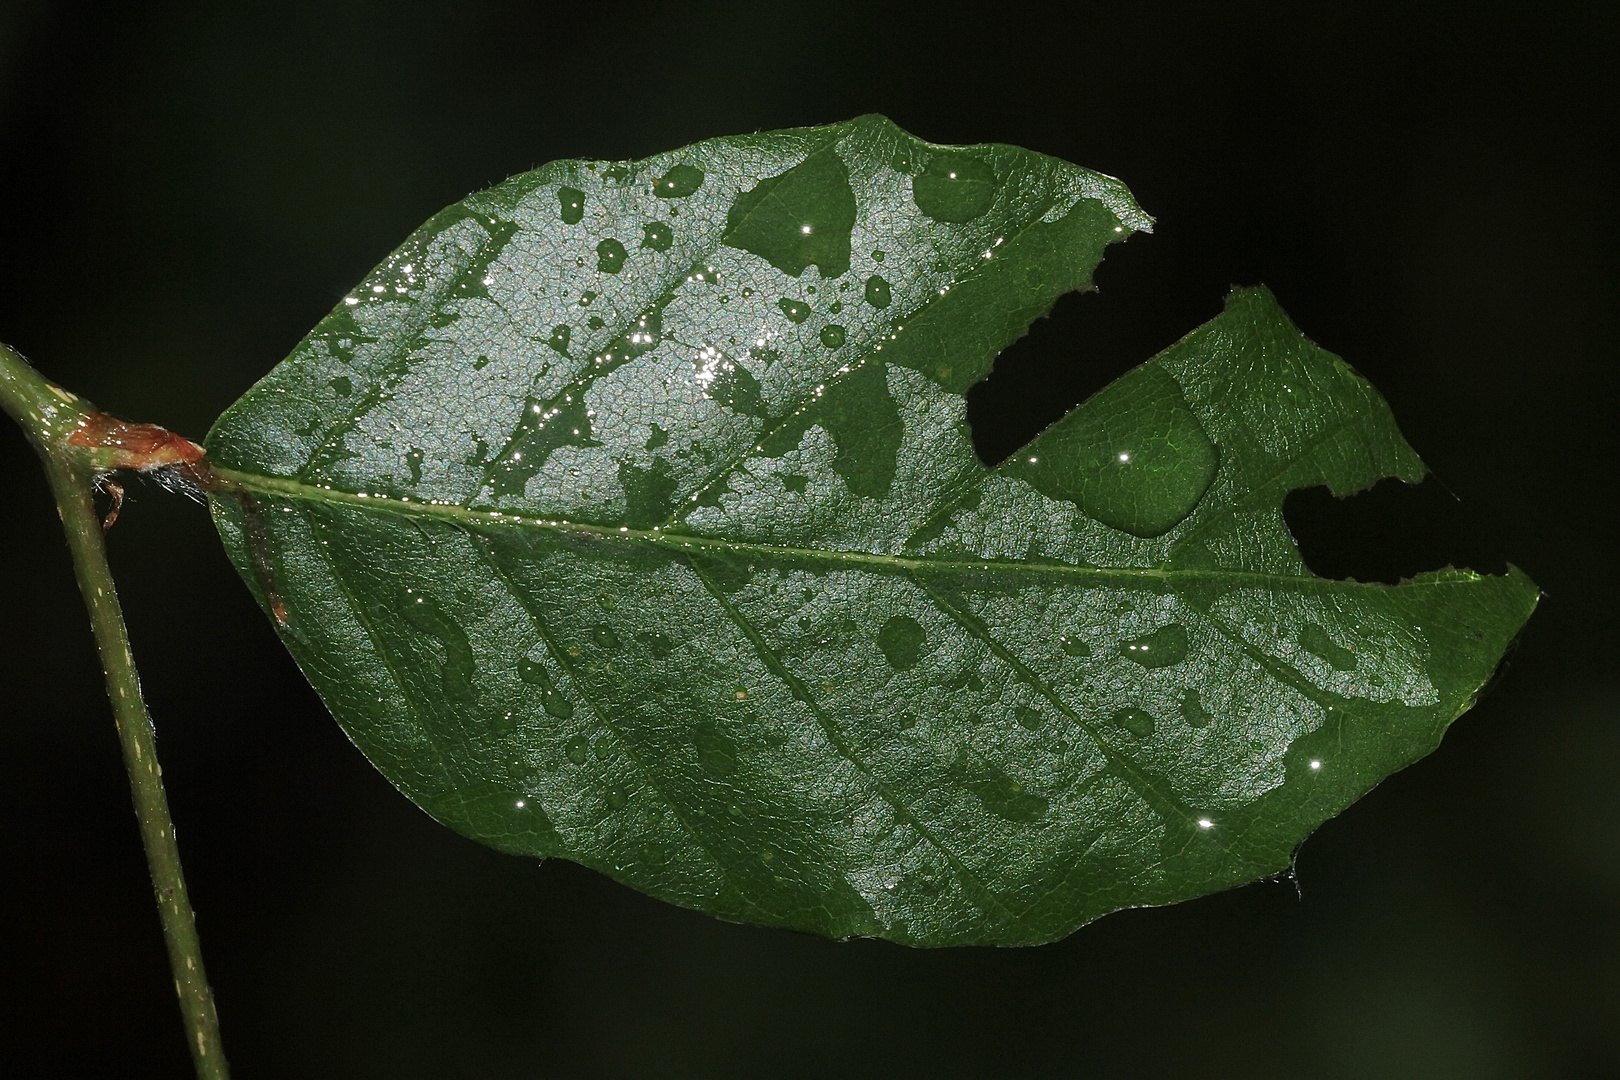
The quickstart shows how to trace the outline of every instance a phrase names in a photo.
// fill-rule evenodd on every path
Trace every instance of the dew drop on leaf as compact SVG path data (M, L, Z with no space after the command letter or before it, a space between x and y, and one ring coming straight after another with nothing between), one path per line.
M1126 707L1116 711L1111 718L1115 725L1141 738L1151 737L1155 729L1155 720L1151 714L1140 708Z
M856 203L845 164L831 145L811 153L803 162L778 175L761 180L755 187L739 195L729 210L722 243L761 256L782 272L798 278L810 264L816 264L823 279L838 278L850 268L851 236L856 216Z
M892 303L892 290L889 282L879 275L871 275L865 282L864 296L867 303L873 307L879 309L887 308Z
M804 322L810 316L812 308L807 304L788 298L783 298L777 303L789 321L796 324Z
M559 211L561 220L566 224L577 224L583 219L585 194L582 190L565 186L558 189Z
M542 692L542 707L547 714L562 719L570 718L574 711L573 705L557 688L549 673L541 662L527 658L519 660L517 671L520 680L527 684L540 688Z
M667 251L673 244L673 232L670 225L661 221L657 221L644 224L644 233L640 247L658 252Z
M1089 657L1092 651L1088 644L1077 636L1072 634L1060 637L1059 642L1061 648L1067 655L1075 657Z
M896 670L906 670L918 664L926 637L925 630L917 620L908 615L896 615L889 618L878 631L877 642L890 666Z
M653 184L653 195L666 199L686 197L696 192L704 181L705 175L702 170L694 166L684 163L673 166Z
M1301 648L1325 661L1337 671L1351 671L1356 668L1357 662L1354 653L1336 643L1322 627L1313 623L1306 623L1299 632L1298 641Z
M712 777L723 777L735 773L737 766L737 749L733 740L722 731L715 720L706 720L698 723L693 730L692 740L697 753L700 766Z
M571 336L571 327L567 324L558 324L553 329L547 343L551 348L560 353L566 352Z
M622 269L628 254L622 242L616 239L608 238L597 244L596 249L598 260L597 268L600 273L616 274Z
M961 154L946 153L935 155L922 172L912 179L913 200L923 214L935 220L953 223L967 222L985 214L994 203L997 187L997 180L993 168L981 159Z
M1199 692L1196 688L1188 687L1183 692L1180 704L1180 711L1184 721L1194 728L1201 728L1208 725L1213 718L1203 705L1200 698Z
M1031 731L1037 730L1041 725L1043 717L1040 711L1029 706L1021 705L1014 708L1014 717L1019 725Z
M444 612L433 598L407 591L400 600L400 611L407 622L421 632L439 640L445 650L445 660L441 669L441 684L445 695L453 700L467 702L474 698L472 682L474 660L471 645L463 628Z
M1128 373L1050 427L1002 466L1005 471L1023 478L1044 495L1075 502L1085 513L1108 526L1148 539L1164 534L1192 513L1215 476L1219 455L1173 378L1157 364L1148 363Z
M602 649L611 651L620 648L621 643L613 628L605 624L599 624L592 628L590 635L593 644Z
M1189 642L1185 627L1178 623L1171 623L1150 634L1121 643L1120 651L1123 656L1145 668L1154 669L1166 667L1181 663L1188 656Z
M833 323L823 327L819 333L819 338L825 347L835 349L840 347L845 343L847 335L845 327Z

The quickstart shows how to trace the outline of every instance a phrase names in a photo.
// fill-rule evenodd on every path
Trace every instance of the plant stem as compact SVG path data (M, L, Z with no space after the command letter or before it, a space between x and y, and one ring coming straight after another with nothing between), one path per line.
M107 558L102 525L92 498L96 473L94 453L68 443L66 439L96 413L92 405L47 382L10 348L0 343L0 406L17 420L40 455L55 498L99 652L125 763L198 1080L228 1080L228 1069L222 1050L212 993L206 979L201 950L155 748L154 731L144 700Z

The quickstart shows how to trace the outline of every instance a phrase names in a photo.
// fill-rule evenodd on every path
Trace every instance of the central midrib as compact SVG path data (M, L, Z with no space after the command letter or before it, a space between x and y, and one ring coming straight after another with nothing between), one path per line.
M215 466L212 471L219 491L227 493L233 489L310 504L322 504L371 513L483 528L502 527L577 536L585 535L667 551L710 550L725 554L744 554L785 561L831 563L865 567L884 572L910 572L926 574L973 573L1012 573L1106 586L1165 587L1179 583L1215 582L1292 590L1318 590L1324 587L1379 591L1456 583L1452 581L1409 582L1397 587L1376 582L1336 581L1309 576L1221 568L1099 567L1060 563L891 555L869 552L807 548L739 541L654 528L640 529L468 508L462 505L352 492Z

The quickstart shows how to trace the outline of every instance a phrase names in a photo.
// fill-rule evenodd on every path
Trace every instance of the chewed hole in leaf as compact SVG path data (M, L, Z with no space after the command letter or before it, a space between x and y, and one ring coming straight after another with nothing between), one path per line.
M1506 563L1476 539L1480 532L1467 504L1457 499L1432 477L1417 486L1388 478L1365 491L1339 499L1325 485L1291 492L1283 503L1284 518L1310 571L1323 578L1394 584L1420 573L1450 565L1469 566L1487 573L1506 573Z

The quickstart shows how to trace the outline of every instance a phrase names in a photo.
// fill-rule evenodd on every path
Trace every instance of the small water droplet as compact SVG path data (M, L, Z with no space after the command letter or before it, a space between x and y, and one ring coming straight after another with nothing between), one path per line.
M778 301L778 305L790 322L797 324L804 322L813 311L808 304L785 297Z
M607 793L606 798L607 805L610 809L615 811L623 808L627 803L629 798L628 793L621 788L611 788Z
M841 312L843 308L842 302L835 300L829 307L829 313L833 314L837 314Z
M575 735L566 742L566 755L569 761L576 765L583 765L587 759L588 741L584 735Z
M1076 635L1065 635L1059 638L1060 647L1067 655L1075 657L1089 657L1092 653L1090 646Z
M598 260L597 268L600 273L617 274L623 267L628 254L622 242L612 238L607 238L597 244L596 249Z
M1180 711L1184 721L1194 728L1201 728L1208 725L1214 719L1202 704L1197 688L1187 687L1183 692L1180 704Z
M997 179L991 166L983 160L958 153L942 153L934 156L922 172L913 178L912 191L914 201L923 214L935 220L954 223L966 222L982 216L993 204L997 188Z
M919 662L926 637L925 630L917 620L907 615L894 615L886 621L877 634L877 643L891 667L898 671L910 669Z
M874 250L872 253L872 257L876 262L881 263L885 260L886 254L883 250Z
M1121 654L1145 668L1154 669L1171 666L1182 662L1189 652L1189 640L1185 627L1178 623L1171 623L1152 633L1120 644Z
M1113 723L1134 735L1141 738L1147 738L1153 735L1155 728L1155 720L1151 714L1140 708L1126 707L1115 712L1111 718Z
M599 624L590 631L591 640L597 647L607 650L616 650L620 648L621 642L612 628L605 624Z
M411 485L417 485L421 483L424 458L424 452L421 448L413 447L405 454L405 460L411 474Z
M847 334L845 327L834 324L830 324L823 327L819 333L819 338L825 347L835 349L841 347L845 343Z
M606 325L604 320L599 316L593 315L587 320L587 324L591 330L600 330Z
M571 327L567 324L558 324L553 329L547 344L558 353L566 353L571 335Z
M873 307L879 309L886 309L892 302L892 291L889 281L878 275L872 275L866 279L864 294L866 302Z
M538 687L542 692L542 707L547 714L562 719L570 718L575 710L572 703L560 692L543 664L535 660L525 658L518 661L517 674L524 683Z
M558 197L560 205L560 217L563 222L570 225L579 223L583 217L585 196L584 192L576 188L564 186L558 189Z
M652 191L655 196L666 199L686 197L697 191L705 179L705 173L697 167L683 163L672 167L654 183Z
M652 654L655 659L662 660L666 658L677 648L679 643L671 636L663 632L647 632L643 631L636 634L636 640L645 647Z
M1043 719L1042 713L1037 709L1023 705L1014 708L1014 715L1018 724L1031 731L1037 730L1041 726Z
M586 290L582 292L579 302L579 306L589 306L598 294L594 291L590 290Z
M337 376L329 380L328 384L335 393L340 397L347 397L353 392L353 385L351 379L346 376Z
M737 748L733 740L721 729L715 720L700 721L693 729L692 740L697 753L700 766L713 777L730 776L737 768Z
M644 224L644 235L639 247L659 252L668 251L673 243L673 230L669 224L661 221L656 221Z

